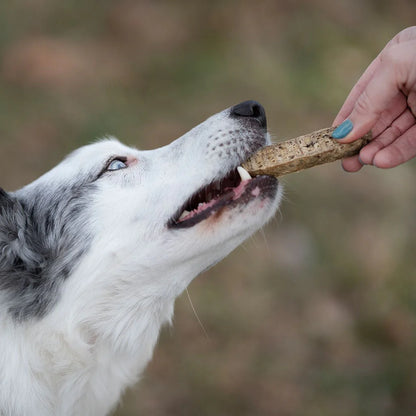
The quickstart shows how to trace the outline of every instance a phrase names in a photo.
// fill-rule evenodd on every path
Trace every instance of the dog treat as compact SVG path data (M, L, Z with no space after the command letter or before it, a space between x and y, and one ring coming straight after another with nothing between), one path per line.
M325 128L305 135L262 148L241 165L252 175L270 175L278 177L319 165L355 155L371 140L371 131L359 139L351 143L342 144L330 136L335 128Z

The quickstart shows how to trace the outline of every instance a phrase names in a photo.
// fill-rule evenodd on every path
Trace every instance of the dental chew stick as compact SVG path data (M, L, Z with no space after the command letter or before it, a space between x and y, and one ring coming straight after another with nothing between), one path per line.
M342 144L330 136L335 128L326 128L305 135L262 148L253 155L245 162L241 165L252 175L270 175L278 177L319 165L331 162L358 154L361 149L371 140L371 131L359 139L351 143Z

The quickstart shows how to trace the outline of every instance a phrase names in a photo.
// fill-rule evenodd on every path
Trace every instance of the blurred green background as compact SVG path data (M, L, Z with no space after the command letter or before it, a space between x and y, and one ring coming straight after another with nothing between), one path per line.
M277 415L281 416L416 415L416 166L414 161L386 172L367 167L357 174L345 174L338 163L316 168L285 178L285 200L274 221L213 269L197 278L188 289L207 334L199 326L186 294L178 298L173 328L164 328L153 358L140 383L125 395L116 415ZM329 126L354 82L391 37L416 21L415 0L378 1L342 0L226 1L152 1L16 0L0 2L0 185L11 191L29 182L59 162L70 150L110 133L127 143L145 149L165 145L214 113L246 99L256 99L265 106L274 141Z

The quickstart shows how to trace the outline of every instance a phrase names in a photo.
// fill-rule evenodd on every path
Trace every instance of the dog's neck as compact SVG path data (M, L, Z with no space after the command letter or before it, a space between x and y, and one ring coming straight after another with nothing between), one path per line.
M91 316L89 321L88 311L82 315L82 319L71 320L62 318L59 310L38 321L19 324L6 320L0 324L2 333L13 334L13 338L0 339L0 409L6 409L6 415L32 415L33 409L37 409L37 416L56 415L105 415L115 407L124 389L135 382L150 359L162 324L170 319L173 313L174 299L153 299L147 298L139 300L135 306L126 304L124 309L120 304L116 312L110 303L103 306L99 318ZM99 322L99 326L91 326L92 322ZM6 406L11 406L9 414ZM115 315L124 313L123 317Z
M162 277L158 270L127 273L122 260L108 255L98 264L90 260L82 262L64 286L59 300L45 316L22 322L15 322L11 316L0 319L0 333L8 334L6 338L0 337L0 409L7 415L31 416L36 408L38 416L106 415L115 407L124 389L136 382L152 355L161 326L172 318L175 300L197 273L195 266L192 261L185 265L170 268L170 274ZM88 259L98 257L93 254Z

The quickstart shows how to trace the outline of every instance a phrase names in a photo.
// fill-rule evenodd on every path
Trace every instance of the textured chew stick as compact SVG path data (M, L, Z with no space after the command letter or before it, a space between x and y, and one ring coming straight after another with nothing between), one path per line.
M262 148L241 165L252 175L266 175L281 176L309 168L315 166L358 154L361 148L367 144L371 139L371 132L359 139L351 143L341 144L331 137L334 128L327 128L315 132Z

